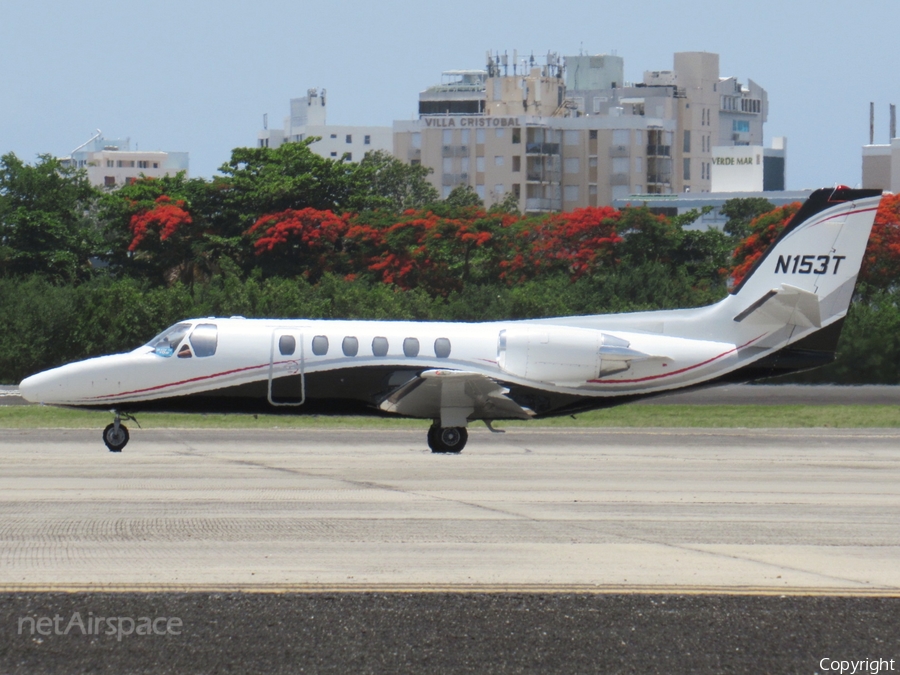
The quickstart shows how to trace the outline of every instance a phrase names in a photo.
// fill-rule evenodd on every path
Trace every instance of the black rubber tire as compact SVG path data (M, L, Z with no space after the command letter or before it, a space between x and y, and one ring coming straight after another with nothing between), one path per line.
M116 433L115 424L111 423L103 430L103 440L105 444L111 452L121 452L128 442L130 437L128 430L124 425L120 424L118 434Z
M433 453L450 454L457 454L461 452L466 445L468 436L466 427L445 427L433 426L429 429L427 437L428 443Z

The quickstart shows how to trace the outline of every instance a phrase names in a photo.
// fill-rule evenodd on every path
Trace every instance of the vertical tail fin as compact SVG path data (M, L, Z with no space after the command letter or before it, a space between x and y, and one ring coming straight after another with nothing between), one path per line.
M815 190L786 226L776 241L762 256L743 280L732 292L738 301L732 305L741 308L734 318L737 322L765 320L781 321L805 328L824 326L845 315L851 299L881 196L881 190L856 190L844 187Z

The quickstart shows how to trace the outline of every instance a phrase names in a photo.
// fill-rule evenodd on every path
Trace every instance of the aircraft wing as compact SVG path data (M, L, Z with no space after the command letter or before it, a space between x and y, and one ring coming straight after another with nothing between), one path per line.
M475 372L433 369L424 371L391 393L379 406L382 410L415 417L439 419L444 427L463 427L470 416L480 419L499 419L508 418L529 419L534 413L516 403L506 396L509 390L489 377Z

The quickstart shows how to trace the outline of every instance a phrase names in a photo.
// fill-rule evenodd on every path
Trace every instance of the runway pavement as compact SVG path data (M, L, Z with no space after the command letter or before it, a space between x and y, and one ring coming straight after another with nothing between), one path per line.
M900 430L581 430L519 429L497 436L476 428L461 456L437 456L425 450L424 427L419 431L132 431L132 441L121 455L106 452L98 431L0 431L0 588L23 589L167 588L171 589L264 587L302 589L312 586L386 588L565 586L570 588L819 589L900 593L900 448Z
M900 430L580 430L518 429L496 436L476 427L462 456L433 455L425 450L424 427L417 431L133 431L123 454L106 453L98 430L0 430L0 672L154 672L420 672L822 672L818 658L900 658ZM96 616L178 616L187 630L178 636L36 636L20 629L22 617L72 616L75 611Z

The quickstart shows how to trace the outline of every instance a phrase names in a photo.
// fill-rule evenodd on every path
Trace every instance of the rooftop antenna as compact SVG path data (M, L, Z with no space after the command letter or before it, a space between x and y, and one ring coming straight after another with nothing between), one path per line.
M870 102L869 128L869 145L874 145L874 124L875 106L874 102Z
M264 130L268 130L268 114L266 113L264 114L263 115L263 124Z
M517 70L518 58L517 51L518 50L514 49L513 58L513 68L514 76L518 75L517 74Z
M889 104L890 116L890 139L893 139L897 137L896 120L896 104Z

